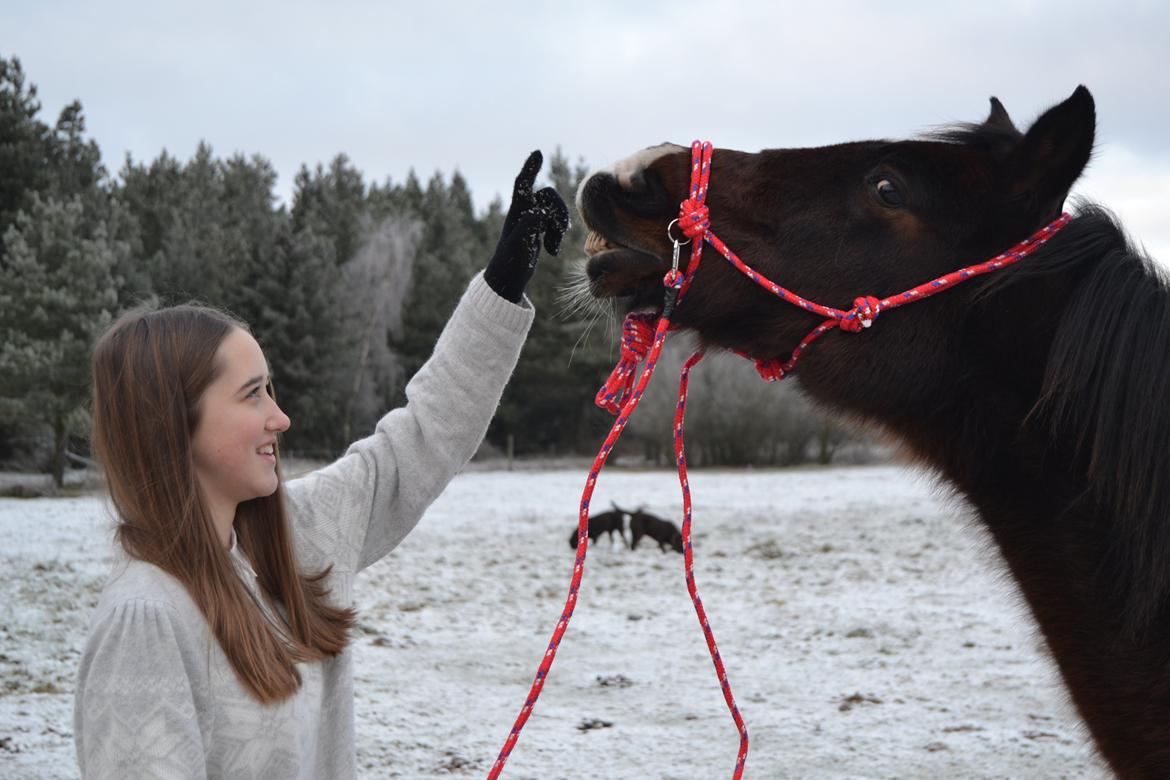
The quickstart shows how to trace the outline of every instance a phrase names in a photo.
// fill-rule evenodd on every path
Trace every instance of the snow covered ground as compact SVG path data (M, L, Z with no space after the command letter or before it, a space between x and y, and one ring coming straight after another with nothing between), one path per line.
M1018 598L961 502L942 494L923 473L885 466L793 471L702 471L694 473L696 579L752 739L746 775L755 778L1047 778L1104 776ZM574 558L568 544L585 471L467 472L456 479L402 546L363 575L357 591L361 629L356 641L358 758L363 778L483 777L509 731L562 608ZM602 540L590 548L578 607L539 702L503 775L507 778L729 778L738 743L683 581L682 556L645 542L632 552ZM76 778L71 735L72 689L88 617L103 583L109 558L109 520L99 497L0 501L0 680L0 778ZM681 506L677 479L669 472L606 471L599 481L593 507L606 509L611 500L677 519Z

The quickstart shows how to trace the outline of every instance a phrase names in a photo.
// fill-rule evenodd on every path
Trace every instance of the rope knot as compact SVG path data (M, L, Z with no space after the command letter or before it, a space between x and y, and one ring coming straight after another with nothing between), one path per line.
M632 393L638 364L645 359L653 342L658 323L658 316L650 313L633 313L624 320L619 362L595 397L595 405L608 411L612 414L618 414Z
M621 361L631 360L635 363L640 363L646 356L652 343L658 319L657 315L649 313L636 313L628 315L623 324L623 333L621 343Z
M871 326L881 310L880 300L871 296L855 298L853 307L840 322L840 330L856 333Z
M688 199L681 202L678 221L681 232L689 239L701 239L709 227L709 210L706 205L693 199Z
M786 376L783 362L778 359L771 359L769 360L755 360L755 366L758 373L764 381L773 382L782 381Z
M774 382L783 380L788 374L788 370L791 366L786 367L786 363L779 358L763 359L757 359L746 353L738 350L732 349L733 353L745 359L750 360L754 363L756 369L761 378L769 382Z

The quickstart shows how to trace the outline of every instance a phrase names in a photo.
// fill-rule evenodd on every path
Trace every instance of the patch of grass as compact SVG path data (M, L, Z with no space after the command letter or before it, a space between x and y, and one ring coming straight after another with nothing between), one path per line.
M59 694L68 693L52 682L41 682L31 689L30 692L36 694Z
M857 706L874 704L879 705L883 703L881 699L869 694L854 693L848 696L842 697L838 708L840 712L848 712Z
M766 560L771 560L791 558L794 554L783 549L779 545L776 541L771 539L766 541L757 543L748 547L745 552L749 555Z
M39 498L55 496L56 492L52 487L46 486L22 484L14 484L0 487L0 497L8 498L27 499Z

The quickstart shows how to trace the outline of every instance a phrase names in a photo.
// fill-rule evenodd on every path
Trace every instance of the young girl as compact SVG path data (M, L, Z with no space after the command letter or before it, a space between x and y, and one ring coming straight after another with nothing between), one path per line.
M406 386L407 405L383 416L372 435L353 444L337 462L302 479L282 483L276 443L291 422L273 399L265 356L245 325L212 309L190 305L124 314L102 337L94 351L94 450L103 465L119 525L115 537L126 554L100 598L81 664L75 707L75 736L81 773L86 778L350 778L356 774L350 630L354 623L353 576L394 549L473 453L486 431L535 313L521 293L535 269L542 234L546 249L555 255L568 223L566 206L551 188L532 192L542 156L534 151L520 173L497 250L484 271L471 282L427 362Z

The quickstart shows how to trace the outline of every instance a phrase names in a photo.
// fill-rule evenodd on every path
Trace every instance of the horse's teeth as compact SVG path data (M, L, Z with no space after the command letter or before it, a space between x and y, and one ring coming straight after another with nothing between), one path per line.
M590 231L586 238L584 249L587 255L593 255L605 250L615 248L615 246L598 233L594 231Z

